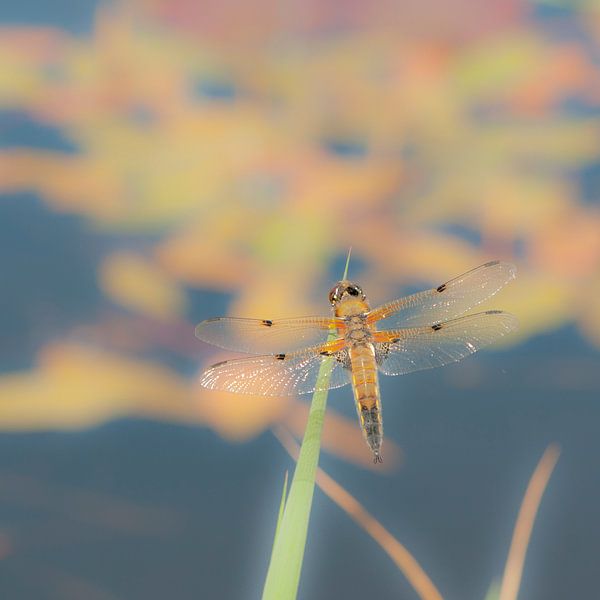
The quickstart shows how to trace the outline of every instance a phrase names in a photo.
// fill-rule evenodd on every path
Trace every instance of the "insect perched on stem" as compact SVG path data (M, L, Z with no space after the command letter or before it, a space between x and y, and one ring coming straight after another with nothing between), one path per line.
M497 310L489 310L464 316L466 312L493 295L516 275L516 268L507 262L491 261L437 287L395 300L372 310L361 286L344 278L331 289L328 298L333 311L333 317L306 317L283 319L216 318L201 322L196 328L196 336L204 341L229 350L257 354L249 357L224 361L213 365L202 373L200 382L205 388L246 394L265 395L292 395L310 393L323 387L331 389L352 383L357 411L365 439L373 454L375 462L382 462L383 431L378 371L388 375L400 375L457 361L492 343L517 328L517 320L512 314ZM323 385L318 375L325 360L330 366L330 375Z

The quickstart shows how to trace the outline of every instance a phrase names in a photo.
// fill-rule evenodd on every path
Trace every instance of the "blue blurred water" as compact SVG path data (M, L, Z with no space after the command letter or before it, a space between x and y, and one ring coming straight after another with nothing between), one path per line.
M58 27L75 34L88 34L92 31L97 8L103 4L109 4L98 0L80 0L74 3L67 0L54 0L50 2L39 2L35 0L22 0L18 2L11 2L7 0L1 0L0 5L0 17L4 25L27 25L32 26L41 25Z
M0 372L23 368L31 364L34 354L42 344L85 319L93 320L105 302L99 292L96 280L96 269L102 250L101 239L92 232L81 217L50 212L34 194L22 194L0 195L0 237L2 244L0 255L0 271L2 275L2 309L0 319L3 340L0 346Z
M0 110L0 149L4 149L24 147L48 150L69 154L74 154L79 150L76 144L69 140L60 129L34 119L25 113L14 110Z

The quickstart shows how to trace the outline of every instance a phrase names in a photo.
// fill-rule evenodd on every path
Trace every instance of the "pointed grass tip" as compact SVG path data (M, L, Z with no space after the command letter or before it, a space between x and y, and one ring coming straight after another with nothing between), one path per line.
M344 273L341 281L345 281L347 278L348 271L349 267L350 257L351 257L352 247L350 247L348 251L347 258L346 260Z

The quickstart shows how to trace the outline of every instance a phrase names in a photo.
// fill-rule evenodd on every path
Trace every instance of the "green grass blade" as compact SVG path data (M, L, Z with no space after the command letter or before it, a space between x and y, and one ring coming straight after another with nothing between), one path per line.
M317 390L313 395L308 420L287 501L283 497L270 562L263 592L262 600L295 600L302 566L319 457L322 431L328 394L328 385L334 358L325 358L321 365L317 380ZM351 251L350 247L345 265L344 280L347 275ZM331 330L328 340L337 338L336 331ZM282 516L281 509L284 505Z
M286 500L288 480L288 471L286 471L285 474L281 500L279 509L278 516L274 538L274 544L277 537L277 535L282 519L284 511Z
M500 582L498 581L494 581L491 585L486 595L484 600L497 600L499 599L500 589Z
M342 279L342 280L346 280L348 272L350 259L352 250L352 247L350 247L347 256L347 260L346 260L344 273Z
M321 433L325 414L328 390L314 392L304 437L288 497L275 537L271 558L263 592L262 600L292 600L296 598L303 559L320 449ZM331 373L332 359L325 359L320 369L317 388L326 388Z

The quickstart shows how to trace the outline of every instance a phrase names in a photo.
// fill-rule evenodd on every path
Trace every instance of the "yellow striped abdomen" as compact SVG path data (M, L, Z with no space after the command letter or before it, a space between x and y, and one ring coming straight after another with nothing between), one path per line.
M381 448L383 437L383 429L377 367L374 346L370 343L352 345L349 350L352 374L352 381L357 411L365 439L373 453L375 462L381 462Z

